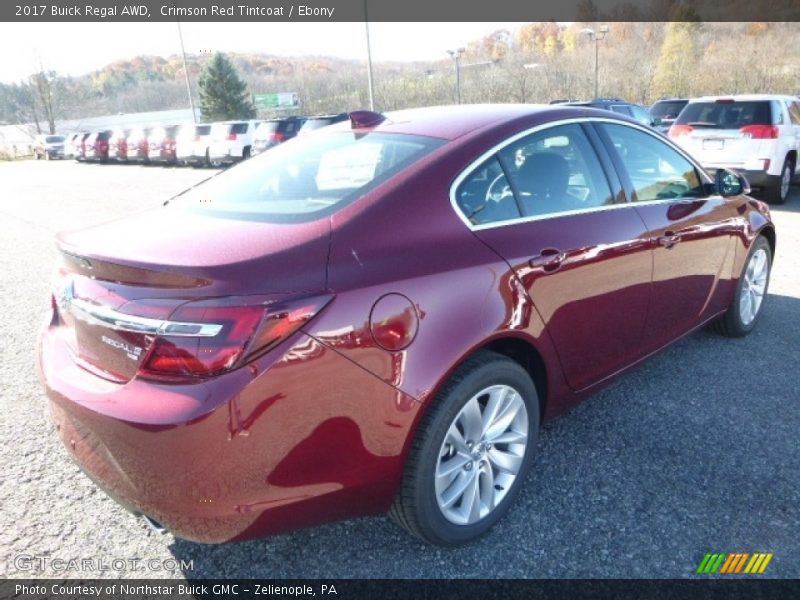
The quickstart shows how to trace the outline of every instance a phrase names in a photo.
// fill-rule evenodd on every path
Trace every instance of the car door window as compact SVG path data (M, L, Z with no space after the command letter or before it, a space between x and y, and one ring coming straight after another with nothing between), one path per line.
M792 124L795 125L800 125L800 103L796 102L789 102L788 110Z
M614 200L608 181L592 145L580 125L571 124L550 128L534 133L503 149L498 155L511 181L513 191L517 194L520 206L525 216L551 215L613 204Z
M498 223L521 217L517 203L503 169L497 157L492 157L469 175L457 188L456 197L457 204L468 221L475 225Z
M700 197L705 195L702 179L692 163L667 144L654 136L629 126L605 123L598 124L608 135L631 180L634 190L633 202L655 201L686 197Z

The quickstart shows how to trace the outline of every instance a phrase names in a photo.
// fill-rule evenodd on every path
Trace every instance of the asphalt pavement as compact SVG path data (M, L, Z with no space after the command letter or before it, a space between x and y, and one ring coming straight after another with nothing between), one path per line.
M477 578L690 578L706 552L774 552L765 577L800 578L800 190L794 190L787 206L773 208L778 240L773 278L760 323L748 338L731 340L703 330L688 337L564 415L544 425L533 470L515 506L499 526L478 542L452 550L421 544L384 517L361 518L252 542L215 546L196 544L153 532L99 491L68 458L50 425L35 368L35 339L49 301L49 281L55 258L53 234L151 208L214 171L170 168L26 161L0 164L0 321L2 336L0 371L0 554L6 577L57 577ZM69 559L87 560L95 569L72 570Z

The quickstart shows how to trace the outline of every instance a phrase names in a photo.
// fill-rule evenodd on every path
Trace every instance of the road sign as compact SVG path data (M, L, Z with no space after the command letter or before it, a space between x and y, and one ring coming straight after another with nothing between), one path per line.
M256 108L269 109L290 109L299 107L300 104L298 94L294 93L272 93L270 94L260 94L254 95L254 103Z

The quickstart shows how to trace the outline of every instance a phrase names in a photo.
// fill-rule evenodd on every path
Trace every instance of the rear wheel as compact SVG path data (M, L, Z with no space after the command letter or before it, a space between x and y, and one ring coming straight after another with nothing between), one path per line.
M516 362L493 352L481 351L464 363L431 402L413 442L401 485L390 513L395 521L410 532L428 542L444 545L455 545L468 542L487 532L506 512L516 496L530 467L538 435L539 421L539 402L535 387L526 371Z
M790 157L786 157L782 169L777 182L772 188L768 189L768 201L772 204L784 204L788 198L795 167L794 162Z
M772 261L771 249L769 243L763 236L759 236L752 244L739 279L732 302L726 313L712 324L712 328L721 334L731 337L741 337L748 334L754 327L762 311L764 301L767 293Z

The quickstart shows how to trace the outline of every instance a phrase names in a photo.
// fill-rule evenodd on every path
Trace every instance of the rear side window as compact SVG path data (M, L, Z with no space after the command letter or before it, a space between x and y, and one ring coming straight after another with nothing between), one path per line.
M680 114L675 123L690 125L694 127L700 127L722 129L738 129L750 125L773 125L772 107L770 101L716 101L714 102L703 102L689 103Z
M461 183L456 192L456 201L461 211L469 222L475 225L495 223L516 219L521 217L517 202L505 173L497 157L492 157L472 173Z
M176 205L224 217L283 223L310 221L333 213L443 144L442 140L420 136L367 133L338 132L333 134L307 137L299 143L283 144L209 180L189 190L177 199Z
M705 195L701 179L694 166L677 151L654 136L634 128L615 124L602 123L598 125L608 134L614 148L627 171L634 188L634 202L657 201L688 197L700 197Z

